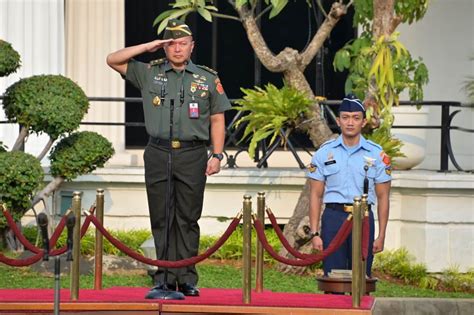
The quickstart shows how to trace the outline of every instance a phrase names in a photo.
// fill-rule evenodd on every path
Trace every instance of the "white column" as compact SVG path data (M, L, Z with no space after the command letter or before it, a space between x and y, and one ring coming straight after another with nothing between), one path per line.
M21 56L21 67L13 74L5 78L0 78L0 94L4 93L7 87L22 78L42 74L64 74L64 6L62 0L38 0L32 1L0 0L0 38L11 43L13 47ZM17 137L19 128L16 124L8 125L0 124L0 140L10 148L11 148ZM48 135L30 135L24 150L37 156L49 139ZM2 109L0 109L0 120L7 120Z
M125 32L124 19L124 1L82 0L66 0L66 75L79 84L88 96L124 97L124 81L121 76L106 65L106 57L109 53L124 47ZM91 102L88 113L83 121L96 122L125 122L125 107L123 102ZM91 130L99 133L113 143L116 153L109 164L130 164L125 153L125 128L120 126L81 126L80 130Z

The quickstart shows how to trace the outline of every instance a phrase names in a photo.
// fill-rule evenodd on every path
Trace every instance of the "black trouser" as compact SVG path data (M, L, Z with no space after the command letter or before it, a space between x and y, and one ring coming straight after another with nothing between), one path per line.
M205 172L207 165L207 151L204 145L179 149L173 149L170 221L169 248L168 256L169 260L174 261L196 256L198 252L200 232L198 221L201 215L203 202L203 197L206 180ZM167 189L167 174L168 152L167 148L152 144L148 144L144 151L145 177L152 232L155 244L157 259L165 259L165 201ZM185 283L197 284L198 275L194 265L181 268L168 268L168 284ZM155 276L155 281L164 281L164 270L160 268Z

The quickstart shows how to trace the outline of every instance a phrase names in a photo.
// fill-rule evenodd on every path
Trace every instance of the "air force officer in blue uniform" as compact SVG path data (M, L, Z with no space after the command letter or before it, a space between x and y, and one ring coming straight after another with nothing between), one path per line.
M372 210L369 211L370 232L369 255L367 262L367 275L370 276L373 259L373 254L383 250L389 211L389 196L391 181L391 169L390 160L379 145L364 138L361 134L362 128L366 125L365 110L361 101L347 96L340 105L337 123L341 130L340 136L323 144L314 155L308 175L310 179L310 210L309 214L313 248L320 250L327 248L352 209L354 197L363 195L364 179L368 178L368 202L371 209L377 203L378 223L378 236L374 239L374 218ZM326 258L323 262L324 275L328 275L332 269L351 269L351 236L338 250ZM321 218L321 210L324 203L325 209Z

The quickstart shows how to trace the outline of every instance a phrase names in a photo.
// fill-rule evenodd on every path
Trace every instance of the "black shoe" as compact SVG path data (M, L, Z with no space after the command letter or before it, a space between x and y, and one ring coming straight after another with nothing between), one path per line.
M156 281L154 287L150 290L163 290L172 291L176 291L176 285L174 284L168 284L165 286L164 282Z
M199 290L195 284L187 283L183 283L185 284L179 284L178 288L180 292L181 292L186 296L199 296Z

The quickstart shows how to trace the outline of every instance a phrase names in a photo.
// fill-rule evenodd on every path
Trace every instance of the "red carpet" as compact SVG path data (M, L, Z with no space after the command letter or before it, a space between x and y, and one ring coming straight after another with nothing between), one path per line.
M201 289L201 297L188 297L184 300L178 301L148 300L144 298L149 289L143 288L114 287L102 290L82 289L79 294L79 300L74 303L108 302L125 303L148 303L196 305L235 306L249 305L254 306L281 307L320 308L343 309L348 309L352 308L352 296L314 294L306 293L286 293L266 291L262 293L252 293L251 304L244 304L242 301L242 291L239 289ZM54 298L54 291L51 289L0 289L0 303L14 302L19 303L53 302ZM360 309L371 309L375 301L374 297L363 296ZM69 297L69 290L65 289L61 291L61 301L70 302Z

